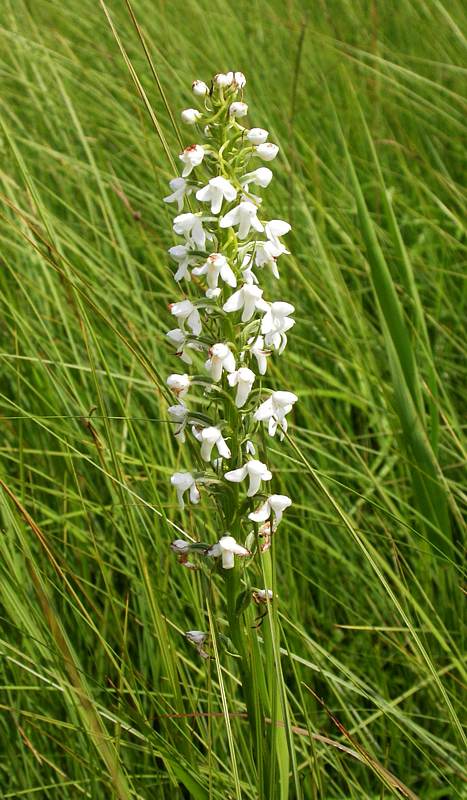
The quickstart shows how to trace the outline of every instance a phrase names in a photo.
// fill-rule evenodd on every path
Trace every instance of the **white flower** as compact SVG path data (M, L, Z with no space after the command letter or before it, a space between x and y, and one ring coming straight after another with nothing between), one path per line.
M175 316L183 331L185 321L195 337L201 333L202 328L200 315L197 309L189 299L171 304L169 307L171 314Z
M232 75L232 81L235 85L236 83L237 88L242 89L246 84L246 80L245 76L242 72L236 71L237 72L229 73L229 75Z
M247 440L245 444L245 449L247 454L255 456L254 455L256 454L256 450L254 445L252 441L251 440Z
M269 142L264 143L260 144L255 147L256 155L262 159L262 160L269 161L273 160L277 155L279 148L278 146L274 144Z
M191 547L191 543L185 540L181 539L175 539L170 545L171 550L176 553L180 555L185 555L190 551Z
M212 451L215 445L220 456L229 459L231 456L231 452L224 439L220 430L213 426L205 428L198 432L194 429L194 433L196 437L201 443L201 456L203 460L209 462L211 459Z
M230 86L233 81L233 72L230 72L226 74L222 73L215 74L213 81L220 87L225 87Z
M260 375L266 374L267 366L267 351L264 350L264 339L262 335L252 338L247 341L250 346L250 351L256 359Z
M201 145L193 144L184 149L184 151L178 156L184 165L182 173L182 177L185 178L192 172L193 168L200 165L204 157L205 153L204 149Z
M269 134L267 130L259 128L252 128L247 132L246 137L249 142L253 145L260 145L266 142Z
M252 370L246 367L240 367L237 371L233 372L228 375L228 382L231 387L237 386L237 391L235 399L235 403L238 408L242 408L245 404L251 391L256 376Z
M185 432L188 416L188 410L182 403L168 407L168 414L171 422L175 423L176 427L174 431L174 436L182 445L186 439Z
M225 569L230 569L234 568L234 557L235 555L243 557L250 555L249 551L244 547L236 542L236 540L231 535L225 535L214 545L207 551L207 556L222 557L222 567Z
M209 351L210 358L206 362L205 366L209 371L214 382L218 382L221 378L223 369L224 370L229 373L233 372L235 369L235 360L231 351L227 345L222 343L217 343L212 346Z
M225 479L231 482L240 482L249 476L249 487L247 493L248 497L254 496L259 490L261 486L261 481L268 481L272 479L272 474L267 467L267 465L257 460L253 459L240 468L224 474Z
M247 115L248 111L248 106L246 103L237 101L230 104L229 110L229 115L233 117L243 117Z
M282 519L283 513L292 503L292 500L287 496L274 494L267 498L263 504L255 511L247 515L249 519L256 522L265 522L270 519L271 515L274 515L274 529L276 529Z
M203 644L207 640L208 634L204 632L196 630L191 631L187 631L184 636L191 642L199 646Z
M177 472L171 476L171 484L176 489L177 497L180 508L184 509L184 494L189 491L190 500L193 504L197 504L200 499L200 493L192 474L188 472Z
M179 212L182 210L185 196L187 196L193 191L192 187L188 186L187 182L183 177L178 177L170 180L169 185L173 192L164 198L164 202L169 203L177 203Z
M206 83L200 80L195 80L192 84L192 89L193 93L197 96L206 96L209 92L209 88Z
M189 267L198 261L193 254L192 248L188 245L176 245L168 249L169 253L173 260L178 263L178 268L174 275L174 279L178 282L184 278L189 281L191 278Z
M242 177L240 179L241 184L246 186L245 187L248 192L247 186L251 183L258 185L263 188L267 187L271 181L273 177L273 172L269 168L265 167L261 167L251 172L247 173Z
M260 604L265 604L269 601L273 601L273 591L270 589L262 589L253 591L252 596L255 603Z
M291 410L298 397L293 393L286 391L274 391L268 399L261 404L253 416L256 421L269 421L268 431L271 436L274 436L279 426L285 433L287 430L287 421L285 417Z
M234 273L224 256L217 253L213 253L208 258L204 265L193 269L192 273L197 276L206 275L208 287L212 290L218 288L219 275L225 283L234 288L237 286L237 281Z
M211 202L211 211L214 215L219 213L224 199L228 202L233 202L237 195L237 191L228 180L220 176L208 180L208 184L196 192L196 198L202 202Z
M221 228L225 228L238 226L238 237L241 239L247 238L250 228L252 228L259 232L263 232L264 228L262 224L257 217L257 208L252 202L245 200L220 219L219 224Z
M167 385L172 392L180 399L186 395L189 390L191 381L189 375L185 373L186 374L173 374L169 375L166 381Z
M184 213L175 217L173 221L173 228L174 232L180 235L184 235L188 238L191 238L193 242L199 249L205 250L206 235L202 224L203 220L199 215L191 213Z
M278 238L288 233L291 229L290 224L285 221L273 219L265 224L265 232L268 239L275 245L277 249L281 249L282 252L287 252Z
M252 284L245 284L240 289L233 293L223 306L223 310L229 313L237 311L243 308L242 318L242 322L248 322L253 316L256 309L269 311L269 306L262 299L263 290Z
M182 122L186 124L193 125L201 118L201 114L198 110L191 108L182 111L181 116Z
M268 347L271 346L282 354L287 342L286 331L290 329L296 322L288 316L295 310L292 304L281 301L277 301L270 304L262 320L261 333L265 335L265 342Z

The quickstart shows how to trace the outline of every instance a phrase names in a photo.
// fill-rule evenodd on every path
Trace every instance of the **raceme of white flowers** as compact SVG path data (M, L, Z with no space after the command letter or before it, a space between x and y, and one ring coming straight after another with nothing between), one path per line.
M245 126L248 109L243 96L246 79L240 71L217 74L209 85L198 79L192 85L196 108L186 108L180 115L189 132L189 142L179 157L182 175L171 178L165 202L174 207L173 232L176 240L168 250L179 295L168 307L177 327L168 331L167 339L184 366L166 379L175 402L167 409L174 434L181 447L189 447L193 465L190 471L175 472L170 479L180 507L201 502L205 493L219 510L218 541L202 546L179 539L171 544L182 565L197 568L189 559L191 552L214 560L221 570L233 570L237 558L250 559L256 551L262 553L258 531L269 525L270 534L274 533L292 499L274 492L274 476L267 463L265 440L278 434L282 439L297 396L282 386L264 386L270 359L282 354L287 344L287 334L294 325L294 306L280 297L278 260L289 253L282 239L291 231L287 221L269 218L261 193L273 182L273 170L263 164L274 160L280 150L263 128ZM273 277L274 295L269 298L261 284L268 271ZM186 635L203 652L204 634L193 630ZM270 588L256 591L254 602L267 602L273 598Z

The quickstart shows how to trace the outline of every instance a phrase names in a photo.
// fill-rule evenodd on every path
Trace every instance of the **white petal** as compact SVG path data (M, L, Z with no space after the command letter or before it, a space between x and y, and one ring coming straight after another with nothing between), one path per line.
M246 478L247 472L247 465L242 466L242 467L232 471L228 472L224 475L225 479L231 482L240 482Z

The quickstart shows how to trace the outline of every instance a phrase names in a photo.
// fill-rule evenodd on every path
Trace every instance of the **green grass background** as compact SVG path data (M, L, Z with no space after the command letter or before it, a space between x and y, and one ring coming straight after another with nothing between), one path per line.
M289 798L324 799L409 797L436 800L465 797L465 665L462 572L465 376L465 193L465 21L461 0L188 0L132 2L154 72L124 0L108 0L107 14L98 0L0 0L0 431L0 685L0 795L5 798L256 798L255 769L235 658L222 650L218 660L203 663L183 636L184 630L209 626L201 576L179 567L167 546L179 529L211 542L218 537L208 506L180 514L168 485L171 472L187 466L166 422L165 376L177 368L163 337L171 323L166 304L178 297L166 251L172 243L171 210L162 202L180 145L170 117L191 104L190 83L235 68L246 73L251 125L267 127L282 149L267 197L270 216L289 219L293 226L279 291L271 278L269 289L297 306L288 350L274 365L270 379L300 396L287 444L269 443L270 459L294 505L277 535L276 550L282 656L281 691L288 701L287 738L292 754ZM224 624L219 583L212 586L218 627ZM258 668L274 670L266 658Z

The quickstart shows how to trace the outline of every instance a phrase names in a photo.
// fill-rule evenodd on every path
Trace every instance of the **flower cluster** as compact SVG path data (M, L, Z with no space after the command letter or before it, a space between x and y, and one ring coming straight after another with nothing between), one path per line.
M263 163L272 161L278 154L279 146L269 141L268 130L241 125L249 110L242 94L247 80L240 71L215 75L210 86L198 79L191 88L201 107L183 110L181 120L195 131L198 142L190 143L179 156L182 175L170 181L170 192L164 201L177 207L172 229L178 240L167 252L174 263L174 278L184 296L168 306L176 325L166 336L186 368L167 377L167 384L176 402L167 410L178 442L192 448L195 467L189 472L176 472L171 479L181 509L188 499L193 505L199 503L204 490L212 496L220 511L219 540L202 548L179 539L171 545L182 563L193 568L187 553L194 552L216 559L223 570L233 570L236 559L252 556L256 540L258 553L265 549L292 500L286 496L267 493L274 477L266 461L266 436L284 438L289 415L298 396L277 386L268 391L262 384L271 357L282 354L287 344L287 334L294 324L294 306L280 299L265 299L260 279L266 270L279 280L278 260L288 252L283 241L291 226L281 219L268 219L264 213L261 192L271 184L273 171ZM264 598L270 597L270 590L264 590Z

